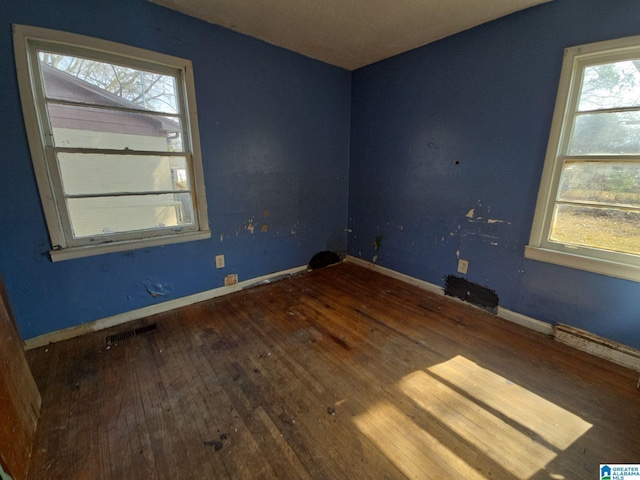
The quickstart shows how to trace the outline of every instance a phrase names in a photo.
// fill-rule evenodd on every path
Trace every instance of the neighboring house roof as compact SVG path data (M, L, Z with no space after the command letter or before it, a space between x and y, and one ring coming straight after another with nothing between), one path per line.
M141 106L109 92L72 75L48 65L40 63L46 87L46 92L48 97L74 102L141 110L141 113L126 112L121 110L111 110L87 108L78 106L53 104L49 104L49 113L53 126L63 128L153 136L167 137L167 133L180 132L179 122L163 116L145 114Z

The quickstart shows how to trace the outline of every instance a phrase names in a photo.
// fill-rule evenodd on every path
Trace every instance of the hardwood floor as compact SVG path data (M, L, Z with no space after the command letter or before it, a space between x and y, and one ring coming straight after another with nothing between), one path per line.
M43 398L42 414L30 468L30 479L206 479L217 478L362 479L595 479L600 463L640 463L640 392L635 387L638 374L588 355L479 310L350 264L343 264L241 292L28 352L29 361ZM122 340L109 348L104 344L107 336L156 322L157 330Z

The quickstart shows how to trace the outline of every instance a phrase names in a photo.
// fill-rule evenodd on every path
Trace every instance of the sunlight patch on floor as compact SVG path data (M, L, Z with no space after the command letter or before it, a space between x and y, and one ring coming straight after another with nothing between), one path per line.
M487 369L481 367L462 356L456 356L448 361L429 368L428 371L435 374L471 396L478 401L483 403L540 436L545 441L563 451L593 426L576 415L557 405Z
M444 445L435 437L417 425L402 412L387 402L383 402L371 407L364 413L354 418L354 422L358 429L365 435L409 478L458 478L468 480L485 478Z
M567 448L589 429L591 425L570 412L488 370L481 367L461 356L434 366L425 371L416 371L397 382L399 389L422 408L473 448L519 479L528 479L554 459L559 452Z

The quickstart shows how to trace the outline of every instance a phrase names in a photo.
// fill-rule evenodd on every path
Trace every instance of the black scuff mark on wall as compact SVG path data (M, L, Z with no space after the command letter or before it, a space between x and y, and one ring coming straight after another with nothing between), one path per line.
M488 288L469 281L464 278L450 275L446 277L445 288L445 295L455 297L479 307L491 313L496 314L498 313L499 298L495 291Z

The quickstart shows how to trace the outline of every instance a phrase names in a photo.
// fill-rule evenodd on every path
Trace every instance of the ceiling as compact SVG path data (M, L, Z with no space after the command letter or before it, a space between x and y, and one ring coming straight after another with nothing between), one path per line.
M544 3L551 0L148 0L155 3L230 29L327 63L352 70L415 48L520 10Z

